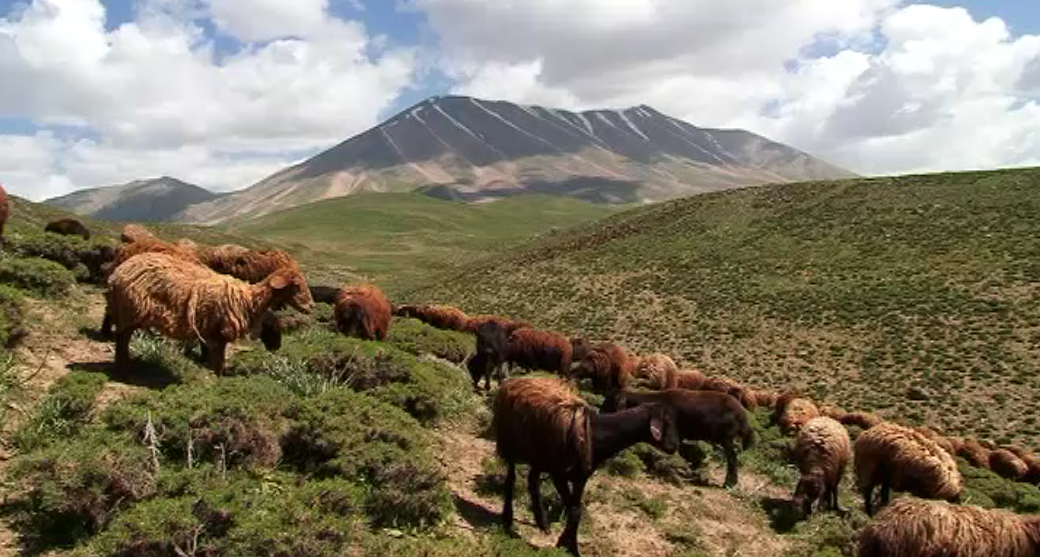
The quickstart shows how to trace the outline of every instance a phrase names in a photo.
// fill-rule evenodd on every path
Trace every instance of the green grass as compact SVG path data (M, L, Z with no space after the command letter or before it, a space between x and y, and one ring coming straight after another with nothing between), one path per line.
M590 337L615 339L640 352L665 351L709 373L728 375L757 387L798 388L820 400L835 401L850 410L868 410L913 423L927 423L942 430L1033 444L1039 429L1033 395L1040 385L1040 219L1040 168L768 186L698 196L626 211L476 262L399 295L398 302L437 301L456 304L467 311L499 313Z
M571 199L537 195L516 197L488 204L474 205L445 201L413 193L355 195L294 208L256 219L230 225L229 230L236 234L260 238L293 247L306 259L338 265L345 272L366 275L392 290L410 284L425 283L433 272L449 270L478 257L535 236L596 219L618 211L615 207L588 203Z

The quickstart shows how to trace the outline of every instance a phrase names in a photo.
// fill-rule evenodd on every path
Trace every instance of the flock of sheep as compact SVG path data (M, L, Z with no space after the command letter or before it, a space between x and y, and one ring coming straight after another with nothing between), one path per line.
M759 407L772 407L772 421L795 440L794 458L801 475L792 497L807 516L816 507L839 511L838 489L850 460L868 515L875 513L874 490L880 486L881 513L859 534L860 557L1023 557L1040 555L1040 519L958 504L963 484L954 457L959 455L975 466L987 466L1005 478L1040 483L1040 458L1020 449L941 435L927 428L913 428L882 420L871 414L820 406L796 394L750 389L726 377L708 377L695 370L681 370L666 354L635 356L616 343L589 341L531 327L529 323L488 315L470 316L451 306L393 306L376 286L363 285L337 289L309 287L298 263L283 252L250 250L235 246L206 247L184 239L174 244L157 238L140 226L128 224L115 251L107 284L104 331L115 335L117 373L130 373L129 337L138 329L185 341L201 341L207 364L219 374L223 369L227 344L258 333L270 350L280 346L280 329L272 311L287 306L308 313L316 300L333 303L336 328L345 335L382 341L394 316L413 317L435 327L476 334L476 350L466 363L475 388L489 389L493 375L500 380L492 405L497 454L508 464L502 521L511 530L517 463L529 465L528 487L537 525L549 529L538 487L543 472L550 476L566 508L566 525L557 544L578 556L577 532L582 512L581 501L586 482L601 463L636 443L646 442L664 452L674 453L682 440L702 440L721 447L726 457L725 487L737 484L738 446L746 449L755 441L746 411ZM575 382L587 378L604 403L596 410L578 396ZM530 376L503 379L506 365L555 373L558 377ZM90 235L78 222L47 225L53 232ZM8 214L6 195L0 187L0 236ZM910 493L918 498L901 498L888 506L890 490ZM845 426L862 429L854 444Z

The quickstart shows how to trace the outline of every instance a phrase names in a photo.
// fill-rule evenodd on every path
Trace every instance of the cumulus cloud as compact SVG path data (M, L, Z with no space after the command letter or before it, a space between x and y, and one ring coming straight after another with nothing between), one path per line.
M0 73L5 79L0 91L0 116L27 118L41 124L71 126L98 140L84 155L129 154L131 159L162 161L161 172L181 177L202 157L215 163L231 160L233 168L269 167L272 156L322 148L371 126L402 90L413 83L415 54L408 48L377 48L384 40L368 36L360 24L330 16L323 1L241 3L213 0L202 6L179 0L155 0L140 5L136 20L106 30L106 12L99 0L36 0L0 20ZM65 175L81 188L146 177L145 171L122 165L81 175L87 182ZM226 32L246 42L237 51L221 53L199 25L200 8ZM248 186L234 181L250 172L210 173L217 181L201 184L217 188ZM0 180L33 197L32 186L6 174ZM76 154L82 143L62 145L62 153ZM150 158L147 153L169 152L175 156Z
M895 0L818 0L715 2L707 0L533 0L526 2L499 0L410 0L411 7L425 11L439 35L449 73L458 80L457 92L535 103L550 102L573 108L632 106L643 102L699 125L746 128L806 150L861 173L888 173L1033 164L1040 159L1036 100L1040 94L1040 36L1013 36L1001 19L975 20L966 9L903 4Z

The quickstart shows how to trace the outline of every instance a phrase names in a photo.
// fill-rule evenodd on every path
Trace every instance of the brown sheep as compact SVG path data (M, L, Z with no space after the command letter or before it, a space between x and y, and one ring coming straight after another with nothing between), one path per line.
M756 408L754 399L751 391L731 378L720 376L706 378L701 387L702 390L721 392L728 394L739 400L742 406L747 409L752 410Z
M491 321L495 323L509 334L518 329L531 327L530 323L498 316L485 314L468 317L463 328L465 332L476 333L480 326Z
M208 266L216 272L234 277L252 284L263 281L267 276L280 269L287 268L299 271L300 267L297 261L284 251L278 250L250 250L240 246L224 245L213 248L200 246L197 250L198 256Z
M934 430L924 426L919 426L912 428L933 441L937 444L951 456L955 456L956 452L954 443Z
M506 361L510 364L528 370L541 370L553 372L564 378L569 377L572 355L572 347L569 339L565 336L555 332L525 328L521 328L509 335Z
M544 471L550 475L566 509L566 525L556 544L579 556L577 534L582 512L581 502L587 481L601 463L638 442L648 442L668 453L675 453L679 444L674 411L665 405L652 404L610 415L599 415L591 410L566 382L555 378L525 377L506 380L498 390L493 405L492 428L496 436L496 453L507 465L502 518L504 527L511 531L513 520L513 494L516 481L516 464L523 463L529 464L528 487L536 524L544 531L548 531L548 523L541 499L539 478Z
M1040 517L1016 515L1005 510L988 510L973 506L958 506L938 501L928 501L905 497L894 502L861 531L858 543L858 557L1035 557L1040 554Z
M976 440L972 439L965 439L958 450L956 452L956 456L964 458L967 462L973 466L983 468L988 468L989 464L989 456L991 451Z
M338 296L334 309L334 316L337 330L346 336L352 336L366 340L385 340L391 319L391 308L390 303L379 288L370 284L342 288Z
M723 448L727 463L724 487L732 487L738 483L738 463L735 440L740 440L743 449L749 449L754 443L754 432L749 423L746 411L735 398L727 394L711 391L693 391L681 389L646 392L623 391L619 394L616 406L622 410L633 406L658 403L667 405L675 411L679 439L706 441Z
M676 377L677 388L692 390L702 390L703 385L705 384L706 378L704 374L697 370L679 370Z
M465 332L468 325L469 317L459 309L449 306L425 306L403 305L395 309L394 314L399 316L415 318L435 328Z
M143 239L156 238L151 232L141 225L137 224L128 224L123 229L120 239L122 243L132 243L143 238Z
M837 420L845 426L854 426L864 430L869 429L883 422L881 418L871 413L865 412L853 412L842 415Z
M572 351L572 363L576 363L581 362L592 348L593 344L585 338L580 336L571 337Z
M62 218L50 222L45 226L44 231L67 236L78 236L86 241L90 239L90 233L86 226L76 219L68 218Z
M6 225L10 212L10 203L5 189L0 184L0 239L2 239Z
M678 387L677 379L678 367L669 356L657 353L642 357L639 361L634 373L634 386L644 386L649 389L658 390L674 389Z
M770 408L775 407L776 402L779 398L779 393L769 390L754 390L750 392L756 407Z
M1040 457L1034 453L1021 448L1012 446L1007 448L1013 453L1021 459L1027 465L1027 471L1021 481L1036 485L1040 483Z
M1021 479L1027 475L1029 468L1027 464L1020 458L1012 452L1006 449L998 449L991 452L989 456L988 463L989 469L1005 479L1016 481Z
M167 337L182 340L200 339L207 344L210 368L219 373L223 371L228 343L246 336L275 302L287 303L303 312L309 312L313 304L303 275L292 269L280 269L258 285L251 285L163 253L146 253L131 258L116 268L108 280L107 303L116 331L116 374L128 373L130 363L129 344L133 333L139 329L151 329Z
M631 355L621 346L611 343L599 343L590 347L585 356L577 365L575 369L575 376L580 379L585 378L590 378L592 382L594 391L605 396L609 402L622 390L628 387L634 370L635 362ZM604 408L609 409L613 407L611 402Z
M910 428L886 421L863 432L857 439L854 447L856 480L863 497L867 514L872 515L874 510L873 493L876 486L881 485L881 506L888 504L890 489L908 492L919 497L959 501L962 488L962 479L953 457L924 435Z
M796 433L807 421L820 416L819 410L810 400L800 397L797 393L787 392L780 396L777 401L769 425L779 425L781 432L788 436Z
M851 456L851 443L847 430L833 418L821 416L810 420L798 431L794 453L801 475L795 491L794 498L806 516L811 515L813 503L822 498L822 506L834 511L843 512L839 505L838 492L841 481Z
M819 411L821 416L827 417L836 420L847 413L843 409L838 406L831 404L826 404L819 407Z

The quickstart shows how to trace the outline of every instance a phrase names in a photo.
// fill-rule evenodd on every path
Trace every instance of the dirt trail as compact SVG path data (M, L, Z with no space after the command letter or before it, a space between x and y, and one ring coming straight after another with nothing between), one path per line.
M710 487L691 485L683 488L649 479L627 479L608 475L603 470L594 475L586 490L586 507L580 539L583 555L602 555L660 557L673 555L682 548L671 541L680 533L691 533L705 555L724 556L772 557L783 553L790 543L770 528L765 516L749 508L758 497L782 497L786 494L759 476L742 469L739 485L731 491L720 488L724 474L721 468L713 465L707 475ZM477 482L485 472L482 462L485 458L494 456L494 444L460 428L439 430L436 435L441 464L456 504L456 525L464 535L473 535L473 530L497 526L502 503L500 497L480 495L476 490ZM553 524L550 534L544 534L535 527L528 507L519 501L515 507L517 531L524 540L538 547L552 547L563 526L559 523ZM632 504L617 504L617 500L634 492L641 493L644 498L663 502L666 509L660 517L652 518ZM526 479L518 477L517 494L526 489Z

